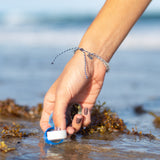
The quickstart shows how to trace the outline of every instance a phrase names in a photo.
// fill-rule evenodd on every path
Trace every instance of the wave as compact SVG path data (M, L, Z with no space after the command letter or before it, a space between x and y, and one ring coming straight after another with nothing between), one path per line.
M77 26L81 25L80 26L88 24L90 24L93 20L95 16L91 14L86 16L87 15L58 15L42 13L36 14L6 14L0 13L0 22L1 26L33 26L49 27L61 27L74 26L74 28L77 24Z
M1 27L11 27L16 26L23 27L28 26L37 27L53 27L57 28L72 27L80 27L85 25L89 25L92 22L96 15L94 14L61 14L57 15L49 13L34 13L22 14L4 13L0 13L0 21ZM151 20L160 21L160 13L152 13L148 14L144 14L141 18L141 21L149 21Z
M53 30L49 30L29 31L16 31L8 32L0 31L0 47L9 47L7 46L13 47L17 46L18 47L45 47L50 48L59 47L59 48L63 47L65 48L77 46L84 33L84 30L80 29L69 29L67 30L57 30L59 31ZM135 50L139 49L146 50L160 50L160 32L159 27L155 28L148 28L142 27L144 28L138 29L137 28L130 33L124 41L121 46L120 49L125 50Z
M69 14L71 13L66 14L40 13L31 13L15 14L7 12L0 12L0 46L4 45L4 46L8 45L41 46L50 46L48 47L57 46L77 46L86 29L93 20L96 15L92 13L93 14ZM140 25L137 25L131 34L127 38L123 44L121 48L124 49L133 49L137 48L148 49L160 49L160 29L159 31L160 23L160 13L156 12L151 12L143 15L140 20Z

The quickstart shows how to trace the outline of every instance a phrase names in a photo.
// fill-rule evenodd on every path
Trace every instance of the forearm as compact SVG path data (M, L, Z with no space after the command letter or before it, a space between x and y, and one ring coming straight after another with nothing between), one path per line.
M134 24L138 19L144 11L151 1L152 0L107 0L103 7L95 19L86 32L81 41L79 47L81 47L91 52L93 52L99 55L109 62L114 53L128 33Z

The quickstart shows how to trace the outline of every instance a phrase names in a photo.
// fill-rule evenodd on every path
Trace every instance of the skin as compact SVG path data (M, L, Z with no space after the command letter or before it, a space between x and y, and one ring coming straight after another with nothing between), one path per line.
M99 60L95 58L91 61L87 56L87 72L89 78L86 79L84 71L84 58L82 52L77 51L65 67L63 71L56 81L55 81L46 94L44 100L44 106L41 119L40 121L40 125L43 131L44 131L51 126L48 123L49 117L52 112L54 113L53 118L55 126L62 129L67 129L68 134L72 134L76 132L80 129L82 125L85 126L89 125L91 121L90 112L101 90L103 83L105 77L106 69L103 63ZM100 56L108 62L109 62L111 58L130 30L152 0L107 0L97 16L88 29L82 38L79 47L83 48ZM70 103L79 103L82 107L82 115L78 114L75 115L71 125L66 128L65 114L67 107ZM89 110L87 114L83 111Z

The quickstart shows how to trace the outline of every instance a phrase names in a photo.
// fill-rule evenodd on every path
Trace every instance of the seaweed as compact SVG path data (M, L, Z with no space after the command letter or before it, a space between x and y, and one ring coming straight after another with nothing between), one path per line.
M151 112L147 112L155 118L153 122L155 127L158 128L160 128L160 116L157 116L155 113Z
M148 114L152 115L154 118L153 123L156 128L160 128L160 116L159 116L156 114L154 112L145 110L142 105L141 105L134 107L134 109L135 113L140 115L141 114L147 113Z
M111 135L111 133L115 134L113 133L125 134L133 136L137 136L141 138L148 138L151 140L157 140L157 138L153 135L151 133L147 134L142 133L142 131L138 132L136 126L134 130L134 128L130 131L127 127L123 120L114 112L111 111L108 106L107 107L105 102L103 103L95 104L91 111L91 123L90 125L86 127L82 127L79 132L75 133L75 138L77 134L83 137L87 136L90 138L95 136L96 138L98 137L94 135ZM3 115L7 121L12 116L24 121L29 120L34 120L33 124L39 120L41 116L42 110L42 104L38 104L36 107L32 107L17 105L14 100L10 99L8 99L4 101L0 101L0 115ZM0 122L0 151L7 152L17 149L10 146L13 145L8 143L9 141L7 140L12 140L16 138L19 140L26 137L33 136L38 133L34 133L32 129L27 133L25 129L26 127L25 125L19 124L15 121L16 122L9 123L5 121L3 122L4 121ZM77 113L80 115L82 110L80 105L78 104L73 104L68 107L66 114L66 120L68 121L68 125L72 122L73 118ZM152 112L148 113L152 115L155 117L154 124L160 124L160 117L159 117ZM143 110L143 108L140 109Z
M134 110L136 114L140 115L148 112L142 108L144 107L141 105L139 105L135 107L134 106Z
M10 151L12 151L16 149L17 148L12 148L8 147L4 141L0 141L0 151L2 151L6 153Z
M111 111L109 108L110 107L105 106L106 104L105 102L101 104L95 104L92 109L91 112L91 123L90 125L86 127L82 127L80 131L76 134L84 135L82 136L98 134L105 135L107 135L111 133L118 133L132 135L137 136L141 138L148 138L151 140L158 140L155 136L150 133L148 134L142 133L142 131L138 131L136 126L134 130L134 128L133 127L131 131L128 129L124 122L116 113Z
M17 144L19 144L21 142L22 138L26 138L30 136L34 136L38 133L36 133L31 130L30 129L28 133L26 128L27 127L21 124L16 123L18 122L7 123L9 122L5 123L7 122L1 122L0 125L0 151L5 152L5 153L16 149L17 147L16 143ZM5 144L7 143L8 145ZM10 146L15 146L13 147Z
M122 119L120 119L116 113L112 112L111 111L108 107L105 106L105 102L102 104L95 104L92 110L91 111L91 124L89 126L85 127L82 128L79 133L83 135L90 135L95 133L106 134L104 133L121 132L128 132L128 130L125 124Z
M16 124L14 121L12 124L8 125L4 125L2 130L1 133L1 137L2 139L7 138L20 138L29 136L30 135L25 132L21 131L20 132L21 126L22 125Z
M35 119L39 119L41 117L42 109L42 104L40 103L36 106L35 107L33 106L34 107L23 106L16 104L14 100L12 99L6 99L8 100L0 101L0 114L3 115L8 116L12 116L21 118L25 118L33 120Z

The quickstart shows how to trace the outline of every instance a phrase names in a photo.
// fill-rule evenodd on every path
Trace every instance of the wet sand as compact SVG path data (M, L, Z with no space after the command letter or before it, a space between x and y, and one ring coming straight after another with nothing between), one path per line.
M8 116L0 115L0 130L1 136L0 141L4 141L8 146L8 147L15 148L15 150L7 152L7 153L0 151L1 160L6 159L58 159L67 159L71 160L78 159L94 160L101 159L101 160L106 159L124 160L125 159L159 159L160 153L160 149L158 149L160 144L160 140L147 137L140 137L139 135L127 134L116 132L109 133L104 135L100 134L95 134L86 136L78 135L75 137L69 138L63 143L59 145L55 146L51 146L44 143L43 137L43 133L40 128L39 123L39 119L29 118L19 116L17 117L12 115ZM25 133L25 136L20 137L16 137L9 135L3 138L2 137L2 130L7 126L16 126L21 130L18 131ZM150 146L152 143L152 147Z
M94 139L87 138L83 138L79 137L75 140L68 139L62 144L55 146L46 145L43 140L43 134L40 128L39 127L39 122L27 122L23 120L16 120L5 118L3 116L3 122L6 123L10 123L14 122L19 123L25 125L25 129L29 132L33 132L36 134L31 136L23 138L13 138L5 140L9 146L16 148L14 151L11 151L7 153L1 152L0 153L1 160L6 159L55 159L59 160L64 159L72 160L78 159L76 160L87 159L85 160L98 159L115 159L119 160L128 159L139 159L144 158L148 159L152 158L155 159L159 159L160 154L153 154L144 152L130 151L124 151L122 147L122 149L110 147L110 141L114 141L118 144L121 140L121 135L110 135L109 134L108 139L98 140L99 138L98 137L94 137ZM128 137L127 134L124 138L133 139L134 141L135 137ZM1 121L2 123L2 118Z

